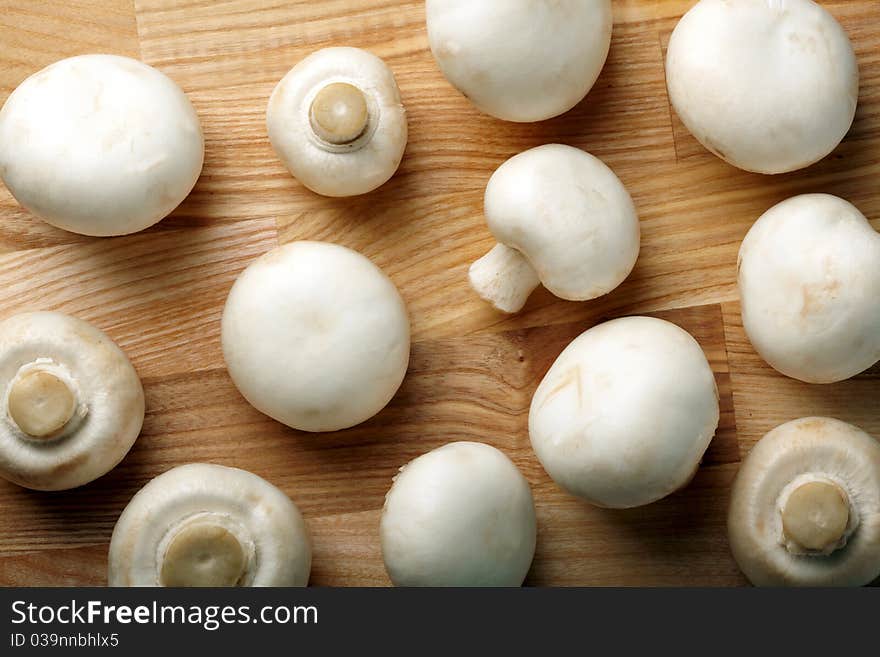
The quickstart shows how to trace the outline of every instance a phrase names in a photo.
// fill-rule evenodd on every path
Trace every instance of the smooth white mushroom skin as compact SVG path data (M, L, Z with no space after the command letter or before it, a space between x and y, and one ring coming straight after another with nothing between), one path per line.
M142 62L125 57L94 54L62 59L27 78L9 97L0 112L0 177L21 205L46 222L64 230L89 236L109 236L133 233L152 226L173 211L192 190L202 169L205 144L196 111L182 90L167 76Z
M869 368L880 358L880 235L854 206L840 198L823 194L809 194L791 198L771 208L751 228L740 248L738 278L744 328L752 344L763 359L782 374L810 383L830 383L847 379Z
M748 171L767 174L789 172L809 166L831 153L844 138L854 119L859 94L859 73L855 54L846 32L828 11L811 0L701 0L684 15L669 39L666 64L666 77L671 103L690 132L711 152L735 166Z
M730 545L737 563L751 582L759 586L858 586L870 583L880 576L880 443L857 427L832 418L810 417L787 422L766 434L755 446L743 462L732 489L728 523Z
M316 432L334 431L354 426L374 416L388 404L401 384L408 366L410 345L409 319L403 300L391 280L367 258L347 248L329 243L304 241L291 243L274 249L250 265L234 284L227 300L222 319L222 345L229 372L240 392L256 409L293 428Z
M604 65L610 46L612 27L612 9L610 0L557 0L551 3L527 0L426 0L427 31L432 53L446 79L482 111L497 118L517 122L533 122L548 119L568 111L583 99L594 85Z
M104 333L84 321L56 312L21 313L0 322L0 476L21 486L39 490L62 490L81 486L105 474L123 459L140 433L145 413L144 392L137 374L125 355Z
M612 291L626 279L636 263L640 246L640 225L633 201L621 181L601 160L579 149L559 144L548 144L522 152L503 163L491 176L484 196L484 211L490 231L499 243L485 256L472 265L469 271L470 286L484 299L503 312L518 312L539 281L552 293L563 299L581 301L593 299Z
M267 113L268 135L275 152L295 178L312 191L329 197L343 197L367 193L379 187L392 177L401 162L407 141L406 113L394 75L381 59L364 50L347 47L331 47L312 53L291 69L276 86L268 102Z
M109 586L225 587L230 586L306 586L311 567L311 541L303 518L296 506L283 492L260 477L247 471L211 464L197 463L176 467L154 478L133 497L116 523L109 548Z
M453 442L420 456L401 469L386 497L380 524L382 552L386 570L395 586L520 586L529 570L536 544L536 520L532 495L527 481L506 455L489 445L472 442Z
M529 432L533 450L551 478L565 490L599 507L628 508L655 502L690 482L717 428L720 416L718 393L713 373L699 343L688 333L671 322L647 317L627 317L599 324L580 335L558 357L534 393L529 415Z

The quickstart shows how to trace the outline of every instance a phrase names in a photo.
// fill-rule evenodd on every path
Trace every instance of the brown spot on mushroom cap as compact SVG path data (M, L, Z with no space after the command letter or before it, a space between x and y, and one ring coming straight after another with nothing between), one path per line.
M578 405L580 408L583 404L583 393L581 379L581 372L580 365L576 365L567 371L560 379L557 385L550 391L546 395L540 406L542 408L560 393L567 389L573 385L577 385L577 391Z
M801 317L805 319L824 310L829 299L833 299L835 295L841 288L841 281L837 278L832 280L802 285L802 295L803 299L801 311Z

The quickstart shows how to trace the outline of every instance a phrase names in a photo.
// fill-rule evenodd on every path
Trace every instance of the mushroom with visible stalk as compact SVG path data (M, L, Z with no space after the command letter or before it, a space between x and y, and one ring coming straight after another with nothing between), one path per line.
M782 374L810 383L831 383L849 378L869 368L880 359L880 244L880 236L858 209L843 199L825 194L808 194L791 198L771 208L751 227L739 250L738 282L741 299L743 324L749 338L761 357Z
M587 95L599 76L609 52L612 30L612 9L610 0L558 0L554 2L537 2L531 0L426 0L426 19L429 42L434 57L447 80L482 111L497 118L517 122L533 122L548 119L570 110Z
M508 457L494 447L477 442L453 442L422 455L400 469L386 497L380 523L382 553L387 572L395 586L520 586L529 570L536 544L536 519L532 495L527 481Z
M109 586L161 586L165 587L306 586L311 568L311 544L305 523L296 505L280 490L255 474L239 469L204 463L196 463L176 467L154 478L135 495L123 511L114 528L109 549Z
M28 77L9 97L0 112L0 175L17 202L47 223L65 230L89 236L111 236L129 234L148 228L172 212L192 190L201 172L205 145L197 114L184 92L165 74L135 59L94 53L61 60Z
M0 476L23 487L49 491L69 489L86 484L108 472L123 459L140 433L145 413L144 393L139 377L121 349L104 333L82 320L56 312L35 312L16 315L0 322Z
M788 422L767 433L753 448L743 463L732 488L728 525L730 544L737 563L752 583L761 586L858 586L870 583L880 576L880 443L857 427L836 419L809 417Z
M805 168L830 154L844 138L854 119L859 93L859 72L855 53L846 32L830 13L812 0L700 0L683 16L669 39L666 63L666 76L670 101L690 133L711 152L738 168L757 173L776 174Z
M587 330L566 347L548 371L533 396L529 416L529 434L534 451L550 477L565 490L599 507L628 508L652 503L685 486L694 475L718 425L720 416L719 398L713 372L699 344L688 332L669 322L651 317L627 317L606 322Z
M239 277L228 296L222 318L222 346L229 372L240 392L257 409L292 428L322 433L347 428L365 421L383 409L398 390L408 367L410 343L409 319L403 300L391 280L369 259L350 249L329 243L302 241L279 246L252 263Z
M503 312L514 313L522 308L531 292L541 283L556 296L569 300L589 300L608 293L624 281L635 265L640 248L640 227L635 207L627 190L610 168L597 158L576 148L557 144L549 144L525 151L504 162L492 175L485 190L484 211L490 231L498 242L487 254L472 264L469 271L470 284L481 297Z
M330 47L313 53L294 66L275 87L268 102L267 123L269 138L275 151L293 176L313 192L330 197L342 197L363 194L376 189L392 177L401 162L407 141L406 115L394 75L380 58L364 50L348 47Z

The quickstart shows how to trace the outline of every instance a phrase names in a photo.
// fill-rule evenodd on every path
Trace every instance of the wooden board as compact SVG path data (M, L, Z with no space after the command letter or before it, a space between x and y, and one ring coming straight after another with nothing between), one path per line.
M850 32L859 57L862 81L859 112L847 140L829 157L804 172L768 178L735 170L702 149L672 113L665 90L663 56L668 36L691 0L614 0L616 24L608 64L588 99L563 117L532 125L507 124L480 114L442 78L429 53L421 0L111 0L0 0L0 101L29 73L65 55L99 51L134 55L170 74L192 98L206 133L205 171L191 196L163 223L137 236L100 240L63 233L31 218L0 188L0 316L27 309L54 309L78 315L107 331L128 353L145 382L148 410L143 435L121 465L102 479L78 490L52 494L27 491L0 481L0 585L104 585L107 545L115 520L131 496L150 478L180 463L208 461L248 468L283 488L304 511L314 538L313 585L387 585L379 551L377 526L384 494L396 469L417 455L454 439L483 440L510 454L533 486L539 515L538 550L527 583L535 585L741 585L745 581L729 554L724 527L728 492L740 458L770 427L807 414L831 414L880 435L880 366L842 385L812 387L777 375L756 356L743 334L735 284L736 250L752 222L771 205L798 192L828 192L847 197L880 226L880 4L872 0L824 2ZM248 262L277 243L302 238L330 240L359 250L379 264L399 286L411 313L414 341L410 373L390 407L360 428L317 437L287 429L251 409L238 395L223 367L218 320L229 285ZM658 314L694 332L710 359L722 393L722 426L691 486L656 504L625 512L595 509L561 492L544 473L530 450L526 428L529 399L540 378L567 341L602 319L637 313ZM481 214L482 192L491 172L509 156L547 141L572 144L605 159L635 197L642 224L643 246L635 271L617 291L596 302L570 304L538 290L520 315L506 317L491 310L469 290L465 271L492 243ZM326 199L310 193L289 176L269 146L263 118L272 86L294 63L316 48L343 44L367 48L386 60L397 76L409 117L410 140L400 172L377 192L355 199Z

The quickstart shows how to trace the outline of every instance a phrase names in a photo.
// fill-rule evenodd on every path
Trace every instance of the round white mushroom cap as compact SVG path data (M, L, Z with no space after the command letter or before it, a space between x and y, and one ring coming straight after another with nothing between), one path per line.
M609 51L612 29L612 9L610 0L557 0L553 2L537 2L531 0L426 0L427 30L432 53L447 80L485 113L504 120L519 122L541 121L564 113L581 101L592 88L602 69Z
M197 114L183 91L166 75L139 61L125 57L93 54L73 57L56 62L26 79L10 96L0 112L0 177L21 205L51 225L76 233L94 236L124 235L142 230L163 219L183 201L195 185L203 165L204 141Z
M245 398L260 411L293 428L309 431L332 431L347 428L367 420L387 405L401 384L408 366L410 343L409 319L403 300L391 280L367 258L345 247L321 242L300 241L277 247L251 264L236 281L227 300L222 319L222 349L233 381Z
M672 323L650 317L627 317L599 324L580 335L557 358L535 392L529 413L529 433L536 455L552 479L569 492L601 507L628 508L651 503L686 485L693 476L717 428L720 415L718 393L713 373L699 344L689 333Z
M709 150L736 167L757 173L774 174L801 169L825 157L842 141L854 120L859 88L859 70L854 51L845 31L829 12L811 0L700 0L680 21L671 36L667 50L666 75L670 101L689 131Z
M867 369L880 359L880 235L854 206L838 197L822 194L809 194L791 198L771 208L751 228L740 248L738 277L744 327L756 351L775 369L788 376L810 383L831 383L849 378Z
M144 393L138 376L126 356L107 335L84 321L56 312L36 312L16 315L0 322L0 476L22 486L39 490L63 490L83 485L105 474L123 459L140 433L145 413Z
M311 543L305 523L297 507L283 492L260 477L247 471L212 464L196 463L176 467L154 478L133 497L116 523L109 548L109 586L217 587L240 586L306 586L311 567Z
M627 190L611 169L597 158L579 149L559 144L548 144L525 151L507 160L491 176L485 192L484 211L490 230L498 243L487 255L473 263L469 271L470 283L479 295L498 309L510 313L519 311L539 282L555 295L568 300L589 300L610 292L624 281L634 267L640 249L640 226L635 207Z
M312 191L326 196L339 197L358 195L372 191L392 177L401 162L407 141L407 122L398 87L392 72L380 58L364 50L348 47L331 47L312 53L291 69L276 86L268 102L267 125L269 138L276 153L294 177Z
M532 495L527 481L507 456L490 445L473 442L453 442L420 456L401 469L386 497L380 524L382 552L386 569L395 586L520 586L529 570L536 546L536 519Z
M809 417L788 422L771 431L757 443L744 461L733 485L728 522L730 545L737 562L752 584L764 586L861 586L880 577L880 443L855 426L831 418Z

